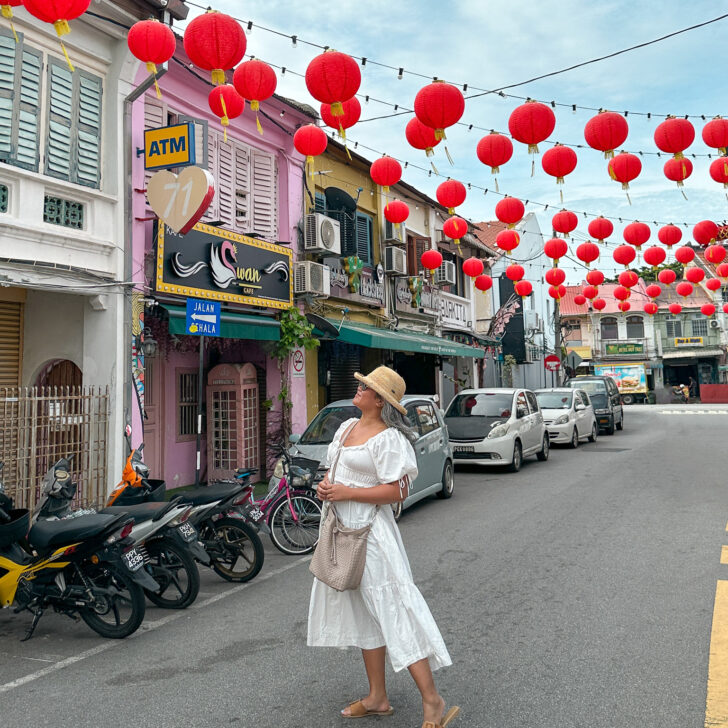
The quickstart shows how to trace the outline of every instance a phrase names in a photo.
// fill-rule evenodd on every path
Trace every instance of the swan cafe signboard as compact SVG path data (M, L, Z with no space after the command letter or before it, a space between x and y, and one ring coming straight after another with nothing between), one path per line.
M156 291L200 299L282 309L291 307L293 298L292 251L275 244L241 235L215 227L198 223L185 235L177 233L167 225L159 222L157 226Z

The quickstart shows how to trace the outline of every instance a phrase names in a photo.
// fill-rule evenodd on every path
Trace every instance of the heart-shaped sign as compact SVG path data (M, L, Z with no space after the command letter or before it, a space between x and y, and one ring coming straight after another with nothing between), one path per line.
M155 173L148 182L147 198L152 209L162 221L177 233L185 234L194 227L208 208L214 196L215 190L214 179L210 173L198 167L190 166L177 175L165 170Z

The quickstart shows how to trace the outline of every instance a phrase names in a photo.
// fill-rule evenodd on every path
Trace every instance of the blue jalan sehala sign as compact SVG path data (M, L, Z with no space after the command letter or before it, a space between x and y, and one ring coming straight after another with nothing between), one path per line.
M189 334L201 336L220 336L220 326L221 306L220 302L209 301L200 299L188 298L186 304L186 329Z

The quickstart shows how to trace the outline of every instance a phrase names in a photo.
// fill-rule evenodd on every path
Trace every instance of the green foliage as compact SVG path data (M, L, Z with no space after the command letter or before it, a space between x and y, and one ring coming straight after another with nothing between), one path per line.
M312 334L314 328L300 312L297 308L291 307L281 313L280 324L280 340L273 346L273 354L279 361L288 358L295 348L302 347L308 351L317 347L321 344Z
M648 266L644 266L638 269L632 269L646 284L657 282L657 277L660 271L667 269L673 270L676 274L679 280L683 274L683 265L675 260L674 262L656 267ZM615 277L609 278L605 278L605 283L609 283L614 284L618 283L618 273Z
M513 387L513 368L517 365L517 361L513 355L507 354L504 358L502 372L503 386L508 387Z

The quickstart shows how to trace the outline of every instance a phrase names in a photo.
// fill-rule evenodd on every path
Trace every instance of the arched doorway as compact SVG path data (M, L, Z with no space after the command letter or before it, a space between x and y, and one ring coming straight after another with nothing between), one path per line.
M41 370L36 379L36 386L43 388L48 387L78 387L82 386L82 373L79 367L72 361L65 359L59 359L48 362Z

